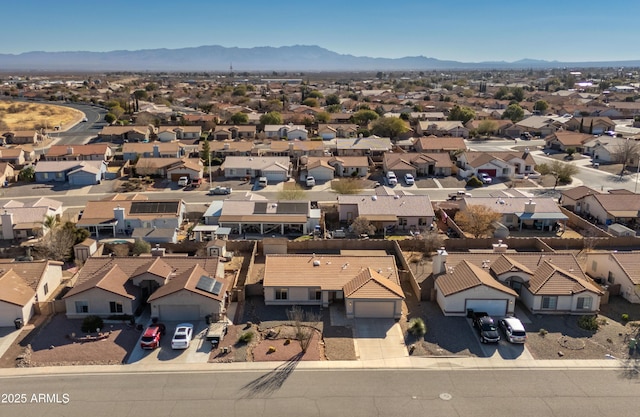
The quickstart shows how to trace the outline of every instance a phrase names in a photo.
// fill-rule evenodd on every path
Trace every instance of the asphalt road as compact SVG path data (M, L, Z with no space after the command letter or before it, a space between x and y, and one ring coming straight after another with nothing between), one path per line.
M85 417L150 415L155 417L208 415L241 417L250 416L280 417L295 416L367 417L378 416L457 416L489 417L500 416L583 416L616 417L637 416L638 375L610 370L455 370L295 370L296 363L290 363L270 372L222 372L216 371L151 373L137 372L114 374L43 375L35 377L18 377L2 378L0 416L50 416ZM17 399L25 403L9 404L5 401Z
M104 108L83 104L72 103L50 102L53 104L73 108L82 111L87 119L87 122L81 122L64 132L54 132L49 135L55 138L59 138L57 144L73 145L86 144L92 139L96 137L98 133L103 127L107 125L104 121L104 117L107 112Z

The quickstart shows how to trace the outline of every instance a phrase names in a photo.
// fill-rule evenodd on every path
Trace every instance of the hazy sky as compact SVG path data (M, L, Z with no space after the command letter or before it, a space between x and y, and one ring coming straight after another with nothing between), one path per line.
M108 0L99 2L83 0L1 0L3 20L0 35L0 53L20 53L32 51L98 51L193 47L207 45L234 47L317 45L338 53L365 56L394 58L419 55L441 59L471 62L504 60L513 61L525 58L567 61L596 61L640 59L640 32L635 21L640 14L640 0L617 0L610 3L570 0L551 1L497 0L484 1L399 0L393 1L327 0L235 1L203 0Z

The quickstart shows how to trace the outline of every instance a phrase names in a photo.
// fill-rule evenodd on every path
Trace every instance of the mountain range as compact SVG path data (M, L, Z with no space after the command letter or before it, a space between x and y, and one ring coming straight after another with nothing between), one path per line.
M47 52L37 51L18 54L0 54L0 71L86 71L93 72L114 71L193 72L197 71L226 72L232 69L236 72L279 71L302 71L311 72L334 71L387 71L410 70L427 71L431 70L516 69L622 67L640 67L640 60L628 61L568 62L525 59L513 62L499 61L473 62L462 62L418 56L398 58L376 58L336 53L318 46L297 45L293 46L241 48L212 45L206 46L172 49L121 50L105 52L75 51L61 52Z

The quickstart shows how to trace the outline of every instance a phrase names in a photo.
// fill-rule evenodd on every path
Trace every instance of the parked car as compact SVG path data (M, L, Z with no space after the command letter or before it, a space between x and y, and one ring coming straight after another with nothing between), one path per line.
M268 179L265 177L259 177L258 182L258 186L261 187L266 187L268 184Z
M233 188L229 187L217 186L216 187L209 190L209 194L212 195L226 195L231 194Z
M189 323L182 323L177 326L172 339L171 344L171 349L187 349L193 336L193 325Z
M414 185L415 181L415 180L412 174L408 173L404 175L404 180L407 186L408 185Z
M335 238L344 238L346 237L346 233L344 229L338 229L334 231L333 230L332 237Z
M449 199L452 200L462 199L468 197L472 197L472 194L468 193L464 191L456 191L458 192L450 193L448 195Z
M390 186L395 186L397 183L397 178L394 172L392 171L388 171L386 175L387 183Z
M479 179L485 184L491 184L492 182L492 178L486 173L479 173Z
M160 342L161 336L165 334L166 329L163 324L151 324L145 331L142 336L140 344L142 349L154 349L160 346Z
M312 176L308 176L306 179L306 186L308 187L312 187L316 185L315 178Z
M525 329L521 321L514 317L508 317L503 319L499 320L499 326L504 333L507 340L512 343L525 343L527 337Z
M178 183L178 186L186 187L189 183L189 177L185 176L181 177L180 177L177 183Z
M494 321L486 312L473 312L473 323L474 327L478 330L480 337L481 343L495 343L499 342L500 338L497 327L495 326Z
M84 116L81 120L81 122L88 122L88 119L85 117Z

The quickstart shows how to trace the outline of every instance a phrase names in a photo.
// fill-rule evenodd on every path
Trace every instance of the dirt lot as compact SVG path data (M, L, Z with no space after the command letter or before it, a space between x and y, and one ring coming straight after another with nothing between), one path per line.
M73 340L72 334L78 338L85 335L81 332L81 320L69 320L63 315L56 315L43 327L35 331L20 344L15 345L16 349L11 349L2 357L2 365L7 367L20 366L27 367L73 365L121 364L137 342L141 332L133 327L126 324L105 324L104 334L110 332L109 336L101 340L81 342ZM16 356L23 356L22 360L16 362Z
M31 103L0 101L0 119L4 121L10 130L28 130L37 129L43 127L51 129L55 126L63 126L74 121L79 121L84 115L77 110L65 107L52 105Z

